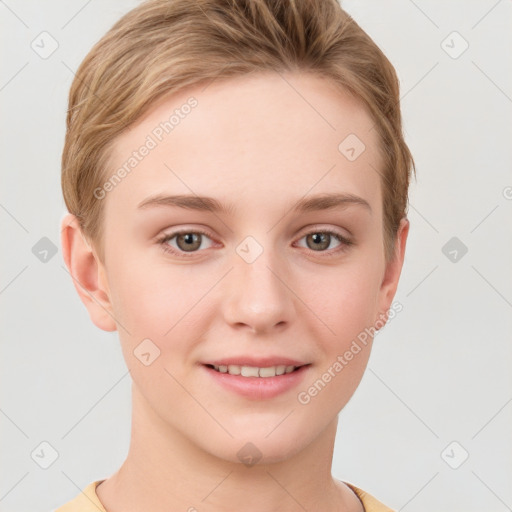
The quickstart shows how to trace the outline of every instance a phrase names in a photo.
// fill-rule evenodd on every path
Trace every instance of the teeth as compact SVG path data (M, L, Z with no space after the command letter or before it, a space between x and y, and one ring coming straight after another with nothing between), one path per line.
M286 367L285 365L280 365L276 367L276 375L281 375L285 373Z
M240 375L241 373L241 367L237 365L229 365L227 368L227 373L231 374L232 375ZM214 366L216 369L218 368Z
M289 366L281 365L263 368L246 366L232 365L213 365L214 369L222 373L227 373L233 375L240 375L244 377L260 377L262 378L278 376L293 372L297 367L290 365Z
M276 376L276 367L270 367L266 368L259 368L259 371L257 376L262 377L272 377Z
M241 368L241 375L244 377L259 377L259 368L255 367L243 366Z

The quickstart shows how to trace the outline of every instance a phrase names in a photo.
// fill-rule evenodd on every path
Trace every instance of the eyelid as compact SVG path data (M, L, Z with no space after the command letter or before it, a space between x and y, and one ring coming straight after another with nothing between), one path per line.
M316 224L305 227L300 238L312 233L327 233L334 234L345 240L349 241L351 238L351 233L345 230L346 234L342 232L340 228L336 228L329 225Z

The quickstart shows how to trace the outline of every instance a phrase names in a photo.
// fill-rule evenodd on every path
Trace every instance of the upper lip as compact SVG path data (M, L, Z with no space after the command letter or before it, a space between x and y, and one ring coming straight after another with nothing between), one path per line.
M202 364L208 365L223 366L236 365L263 368L283 365L286 366L294 366L299 367L308 364L300 361L285 357L274 356L255 358L257 357L245 356L239 356L237 357L232 357L206 361Z

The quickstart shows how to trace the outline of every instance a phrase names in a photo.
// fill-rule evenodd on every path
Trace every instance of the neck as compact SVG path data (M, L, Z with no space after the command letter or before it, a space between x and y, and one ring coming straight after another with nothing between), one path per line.
M154 512L177 510L196 512L235 510L242 512L271 511L290 512L299 510L352 511L362 511L360 502L348 487L332 478L331 473L332 456L337 425L337 418L331 422L322 434L302 451L287 460L265 465L257 464L250 466L221 459L203 450L191 442L184 434L173 429L159 418L134 385L133 390L132 424L131 441L128 456L119 470L97 487L98 497L108 512L150 510Z

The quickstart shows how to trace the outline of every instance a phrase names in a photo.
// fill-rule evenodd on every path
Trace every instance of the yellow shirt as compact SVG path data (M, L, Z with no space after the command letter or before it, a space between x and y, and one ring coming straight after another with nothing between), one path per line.
M91 483L79 494L75 498L53 511L54 512L107 512L100 501L95 491L96 487L102 480L98 480ZM344 482L360 499L366 512L395 512L383 504L371 495L348 482Z

